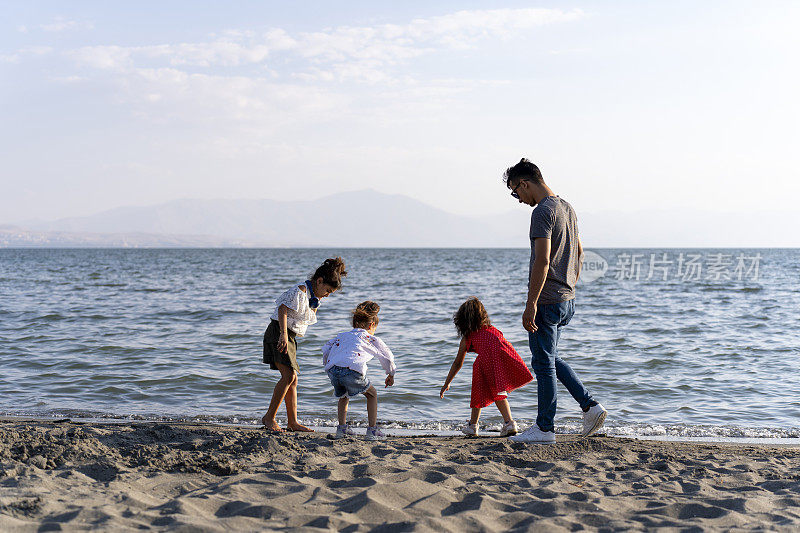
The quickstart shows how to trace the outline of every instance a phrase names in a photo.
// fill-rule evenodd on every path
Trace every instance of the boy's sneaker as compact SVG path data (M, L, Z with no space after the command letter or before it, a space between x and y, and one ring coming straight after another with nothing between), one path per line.
M355 435L355 431L349 426L349 423L344 425L337 425L337 429L334 438L337 439L346 438L344 437Z
M367 427L365 439L369 441L378 441L385 440L386 438L385 434L376 427Z
M592 435L598 431L602 427L608 411L600 404L598 402L597 404L589 408L589 410L583 413L583 427L582 436L587 437Z
M504 437L516 435L519 431L517 423L513 420L505 423L500 432L500 437Z
M479 436L479 429L477 424L470 424L469 422L460 430L467 436Z
M556 441L554 431L544 432L535 424L520 434L514 435L509 437L509 440L515 442L539 444L555 444Z

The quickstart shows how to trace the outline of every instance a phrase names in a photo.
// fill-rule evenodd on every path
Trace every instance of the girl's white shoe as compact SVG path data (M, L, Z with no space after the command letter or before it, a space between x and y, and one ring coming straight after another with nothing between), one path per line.
M510 422L505 423L500 432L500 437L504 437L516 435L519 431L518 424L513 420L508 421Z
M468 436L478 436L479 434L478 424L473 424L467 423L467 425L461 429L462 433L463 433Z
M338 425L336 433L334 437L336 439L340 439L345 438L349 436L355 435L355 430L354 432L348 423L344 425Z
M368 427L366 431L365 440L370 441L381 441L386 439L385 434L375 426L376 427Z

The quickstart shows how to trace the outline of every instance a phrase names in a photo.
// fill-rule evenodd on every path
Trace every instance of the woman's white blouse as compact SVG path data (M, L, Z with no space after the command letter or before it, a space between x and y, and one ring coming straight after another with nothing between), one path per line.
M300 285L296 285L282 294L276 301L276 305L275 310L271 316L271 320L279 321L279 310L281 305L285 305L288 309L287 314L287 327L293 331L299 337L304 336L308 326L317 323L316 311L310 308L308 295L300 287ZM300 284L304 287L306 284Z
M341 333L326 343L322 348L323 356L323 362L326 371L334 366L349 368L361 374L366 375L368 361L377 357L387 375L394 375L396 371L393 355L391 351L381 339L360 328L355 328L350 331Z

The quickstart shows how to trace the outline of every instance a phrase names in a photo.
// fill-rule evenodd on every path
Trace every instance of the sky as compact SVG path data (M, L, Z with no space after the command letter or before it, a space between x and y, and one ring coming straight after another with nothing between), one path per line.
M502 181L503 170L525 156L539 165L548 184L581 212L642 212L671 209L705 212L792 213L800 228L800 103L800 3L791 1L537 2L416 1L172 2L39 1L0 1L0 224L86 215L119 206L155 204L181 198L303 200L364 188L410 196L453 213L482 216L516 208Z

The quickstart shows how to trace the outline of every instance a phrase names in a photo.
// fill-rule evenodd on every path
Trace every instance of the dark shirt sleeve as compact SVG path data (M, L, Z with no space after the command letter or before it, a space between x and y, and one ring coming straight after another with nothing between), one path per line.
M530 240L532 241L537 238L546 238L550 240L555 223L555 214L553 210L539 204L532 212L530 230Z

